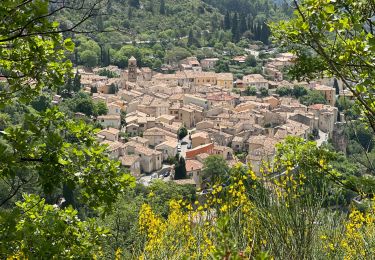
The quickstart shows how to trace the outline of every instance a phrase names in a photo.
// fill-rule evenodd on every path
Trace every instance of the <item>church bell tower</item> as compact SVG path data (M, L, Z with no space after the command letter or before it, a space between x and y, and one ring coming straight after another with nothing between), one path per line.
M128 61L128 81L132 82L136 82L137 80L137 60L132 56Z

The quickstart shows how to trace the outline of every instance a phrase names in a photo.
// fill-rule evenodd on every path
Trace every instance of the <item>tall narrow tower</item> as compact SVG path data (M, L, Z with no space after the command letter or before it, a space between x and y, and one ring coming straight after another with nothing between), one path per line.
M128 61L128 81L132 82L136 82L137 80L137 60L132 56Z

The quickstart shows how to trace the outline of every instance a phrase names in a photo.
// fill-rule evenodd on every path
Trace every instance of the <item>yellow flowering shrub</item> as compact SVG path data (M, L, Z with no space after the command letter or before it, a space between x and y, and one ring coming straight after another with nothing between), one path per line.
M349 214L346 220L342 222L343 232L339 232L332 235L328 233L320 236L326 255L331 258L337 258L350 260L353 259L372 259L375 255L375 206L374 204L368 212L362 212L357 209L353 209Z
M279 146L273 164L264 165L259 175L255 174L248 165L238 164L231 169L226 181L212 186L193 203L171 200L168 218L163 218L155 214L149 204L143 205L139 217L139 230L144 236L144 249L138 258L143 259L307 259L313 257L319 259L371 259L375 253L375 208L365 213L355 210L351 211L347 220L341 221L343 213L328 207L327 199L332 191L332 179L338 176L329 163L333 155L329 151L316 147L315 143L298 138L289 138ZM327 222L327 215L332 216L333 221Z
M193 259L199 259L206 258L215 254L231 255L232 257L240 255L244 257L252 255L252 250L251 246L254 238L254 217L251 210L253 206L247 195L245 184L246 180L252 180L256 179L255 174L249 170L245 175L241 170L242 165L235 165L229 186L220 184L213 186L212 191L198 201L190 204L181 200L179 201L172 200L170 203L170 213L167 219L163 219L155 214L149 205L145 204L142 207L139 216L139 229L141 234L145 235L145 242L144 251L140 257L142 259L182 259L187 257ZM225 227L218 225L224 218L226 221ZM229 237L232 242L228 241Z

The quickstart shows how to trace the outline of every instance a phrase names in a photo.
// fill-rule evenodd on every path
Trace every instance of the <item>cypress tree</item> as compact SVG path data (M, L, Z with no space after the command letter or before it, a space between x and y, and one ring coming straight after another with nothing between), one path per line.
M140 4L139 0L130 0L129 5L130 3L130 6L137 8L141 7L140 6Z
M81 77L78 72L78 69L77 71L74 78L72 87L74 88L72 90L75 92L79 92L79 91L81 88L81 83L80 81Z
M238 42L240 38L239 28L238 23L238 16L236 12L233 17L232 24L232 38L234 42Z
M253 33L253 38L254 40L258 40L258 27L256 23L254 23L253 26L253 31L252 29Z
M97 27L100 32L104 30L104 28L103 19L101 14L99 14L96 19L96 21Z
M227 11L224 18L224 30L228 30L231 29L231 23L230 19L231 19L229 11Z
M188 37L188 41L187 44L189 47L193 45L194 45L195 41L193 34L193 31L190 29Z
M249 30L253 33L254 32L253 27L253 19L251 15L250 14L247 18L247 22L248 30Z
M132 19L133 15L132 7L130 6L129 5L128 14L128 19Z
M333 87L335 88L337 96L340 92L340 91L337 79L335 77L334 80Z
M166 1L162 0L160 2L160 11L159 9L160 13L160 14L165 15L166 11L165 13L165 2Z
M260 41L262 38L262 28L261 23L258 22L256 26L256 40Z
M263 22L261 30L261 39L260 39L263 43L267 45L269 43L270 31L269 27L268 26L265 22Z
M110 65L111 63L110 54L110 50L108 47L107 52L107 62L108 60L107 64Z
M186 165L184 158L181 155L180 157L177 153L176 157L175 170L175 174L174 179L176 180L181 179L185 179L187 178Z
M247 31L248 29L245 16L242 13L240 19L240 24L239 29L240 35L241 35Z

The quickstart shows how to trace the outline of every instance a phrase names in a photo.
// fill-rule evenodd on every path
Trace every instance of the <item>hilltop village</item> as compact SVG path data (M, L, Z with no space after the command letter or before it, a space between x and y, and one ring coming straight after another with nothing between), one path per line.
M231 166L238 162L249 163L255 172L259 172L260 165L265 162L271 162L275 153L275 145L288 136L295 136L317 141L318 146L330 138L337 149L344 150L346 146L345 139L341 134L341 126L344 119L335 106L337 95L342 95L351 98L341 85L339 94L333 86L333 79L328 78L313 82L290 82L283 79L283 69L293 63L294 56L289 53L282 53L267 61L263 68L263 74L251 74L235 80L232 73L216 73L211 71L219 60L216 58L199 60L195 57L190 57L183 60L174 68L162 68L162 73L157 73L146 67L138 67L136 58L130 57L127 70L122 70L115 66L109 66L105 68L96 68L91 72L78 69L84 91L90 94L94 102L105 102L109 113L92 118L104 128L97 134L99 142L108 145L107 150L111 157L120 161L135 177L148 176L152 178L164 177L173 178L174 171L169 162L179 154L184 157L188 179L179 182L196 184L198 188L202 185L200 175L204 159L212 154L221 155ZM318 92L325 98L325 104L304 105L293 95L280 96L280 90L292 90L296 88ZM186 128L186 135L178 138L181 128ZM246 57L234 57L235 62L243 62ZM103 70L115 77L99 76ZM55 102L59 103L60 97L55 95ZM82 113L76 113L76 117L81 117Z

